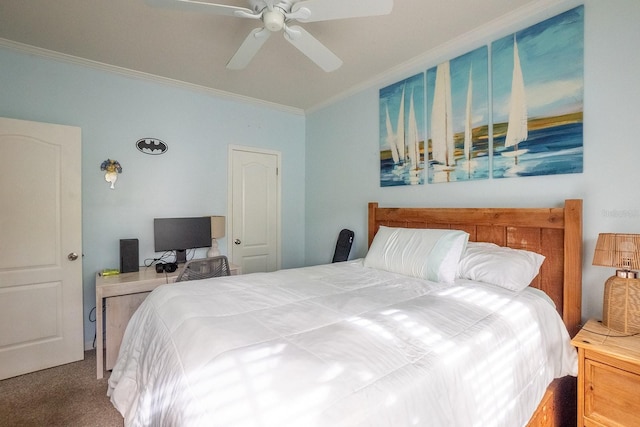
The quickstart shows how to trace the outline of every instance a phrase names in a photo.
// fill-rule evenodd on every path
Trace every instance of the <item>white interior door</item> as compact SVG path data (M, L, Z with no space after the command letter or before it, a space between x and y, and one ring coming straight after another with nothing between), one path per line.
M257 272L266 272L278 270L280 266L280 154L276 152L258 150L242 147L230 147L230 223L229 250L231 262L240 266L243 274Z
M0 175L0 379L6 378L82 359L84 355L83 346L81 212L81 133L80 128L0 118L0 152L3 158Z

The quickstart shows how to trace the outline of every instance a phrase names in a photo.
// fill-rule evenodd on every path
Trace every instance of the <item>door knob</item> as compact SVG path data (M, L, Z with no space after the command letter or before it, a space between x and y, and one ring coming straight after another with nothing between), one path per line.
M235 239L234 243L237 245L240 245L241 243L242 242L238 239Z
M74 261L77 260L78 256L78 254L74 252L68 254L68 258L70 261Z

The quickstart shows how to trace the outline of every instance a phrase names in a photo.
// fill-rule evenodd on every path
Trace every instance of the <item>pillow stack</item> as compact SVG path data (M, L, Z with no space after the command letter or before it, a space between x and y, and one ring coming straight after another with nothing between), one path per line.
M443 283L453 283L457 277L490 284L514 291L525 289L537 275L545 257L537 253L500 246L492 243L468 242L469 234L460 230L438 229L417 229L380 226L364 261L364 266Z

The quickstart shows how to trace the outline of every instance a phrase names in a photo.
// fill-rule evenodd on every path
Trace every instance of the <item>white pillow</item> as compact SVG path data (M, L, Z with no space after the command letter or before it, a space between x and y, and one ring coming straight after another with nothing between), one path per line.
M456 269L469 237L468 233L458 230L397 228L381 226L378 231L366 256L364 262L365 267L374 268L439 282L452 283L455 279Z
M534 252L503 247L491 243L469 242L463 255L458 265L457 277L493 284L514 291L519 291L526 288L537 275L545 257L540 254Z

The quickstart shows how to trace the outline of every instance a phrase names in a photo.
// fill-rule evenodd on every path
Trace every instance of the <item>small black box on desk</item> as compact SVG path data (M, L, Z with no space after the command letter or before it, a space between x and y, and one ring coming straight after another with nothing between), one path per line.
M139 271L139 244L138 239L120 239L120 272L123 273L131 272L135 272Z

